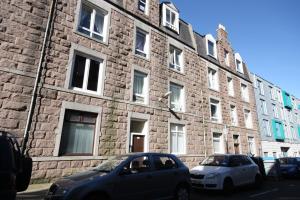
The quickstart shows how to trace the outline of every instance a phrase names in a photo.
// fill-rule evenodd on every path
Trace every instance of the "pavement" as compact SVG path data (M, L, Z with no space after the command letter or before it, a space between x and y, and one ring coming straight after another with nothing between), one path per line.
M296 180L266 181L263 186L259 189L254 189L251 187L245 187L236 189L230 196L224 196L221 192L209 191L196 190L192 190L191 195L191 200L229 200L227 199L234 200L300 200L300 179ZM24 192L18 193L17 200L42 200L44 197L51 184L36 184L34 185L30 185L28 189Z

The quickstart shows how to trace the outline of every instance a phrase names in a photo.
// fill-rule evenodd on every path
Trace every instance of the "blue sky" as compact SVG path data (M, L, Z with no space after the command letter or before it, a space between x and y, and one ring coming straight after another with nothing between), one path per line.
M192 25L194 29L201 34L211 33L216 37L216 30L219 23L223 24L226 28L232 45L235 51L239 52L243 59L247 64L250 70L282 88L299 98L300 98L300 0L209 0L171 0L180 11L180 17Z

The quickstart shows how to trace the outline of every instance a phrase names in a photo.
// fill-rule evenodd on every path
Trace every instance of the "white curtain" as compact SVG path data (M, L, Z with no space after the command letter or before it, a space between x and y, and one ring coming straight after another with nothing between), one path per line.
M137 32L136 39L136 49L137 49L144 52L144 49L146 37L143 33L139 32Z
M176 110L180 110L180 103L181 93L181 89L177 86L173 86L171 85L170 89L172 93L171 94L171 106L172 110L174 107Z
M102 14L96 13L95 19L94 30L96 32L102 35L103 35L104 20L104 16Z
M134 86L133 91L134 89L134 94L138 94L142 95L143 93L144 81L144 77L140 75L135 74L134 77Z
M93 143L94 125L85 124L73 123L65 122L64 127L63 135L65 136L65 148L64 152L68 154L71 153L92 153L93 145Z
M90 29L90 25L91 17L92 10L85 6L83 6L81 12L80 26L83 27L88 28L86 29Z

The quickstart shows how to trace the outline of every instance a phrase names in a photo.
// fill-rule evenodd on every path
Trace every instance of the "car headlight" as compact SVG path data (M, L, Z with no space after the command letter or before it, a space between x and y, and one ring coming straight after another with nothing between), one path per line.
M210 179L215 179L220 175L217 173L212 173L205 176L207 177L205 178Z

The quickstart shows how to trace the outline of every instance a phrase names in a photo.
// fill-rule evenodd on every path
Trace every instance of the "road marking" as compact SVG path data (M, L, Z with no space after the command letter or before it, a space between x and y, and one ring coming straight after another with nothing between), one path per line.
M270 190L255 194L254 194L248 197L253 198L254 198L258 196L264 195L269 193L278 191L278 188L276 188L271 190Z

